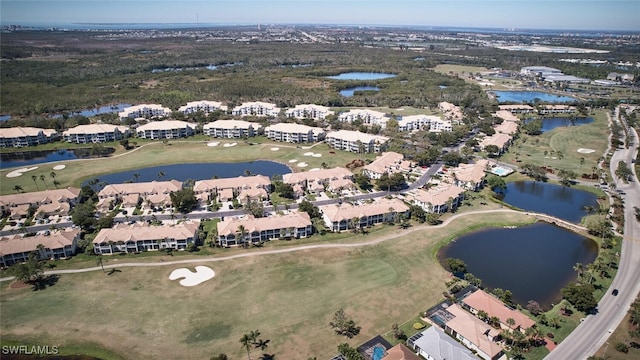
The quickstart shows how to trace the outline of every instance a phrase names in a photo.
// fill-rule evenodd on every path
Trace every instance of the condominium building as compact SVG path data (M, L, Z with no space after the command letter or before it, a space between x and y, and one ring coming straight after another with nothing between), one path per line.
M524 333L525 330L535 325L535 321L530 318L520 311L510 308L504 304L501 300L490 294L482 290L477 290L466 297L462 299L462 306L473 314L477 315L479 311L484 311L488 317L496 317L499 319L502 329L507 331L518 330ZM514 320L513 325L509 325L508 319Z
M339 114L338 119L339 121L348 123L352 123L355 121L360 121L363 125L368 126L372 126L376 125L382 127L380 128L385 128L387 122L390 118L384 113L372 110L366 109L353 109L349 111Z
M554 105L544 105L539 107L538 112L538 113L542 115L557 114L569 114L574 113L578 110L575 106L556 104Z
M57 131L53 129L46 129L30 127L12 127L10 128L0 128L0 148L21 147L35 146L48 143L57 136Z
M125 120L129 118L144 118L148 119L168 116L172 113L171 109L158 104L140 104L123 109L118 115L121 120Z
M389 174L399 172L404 172L402 173L410 172L415 165L408 161L405 161L403 155L395 152L384 152L369 164L364 166L362 173L370 179L380 179L384 173Z
M394 221L400 216L405 216L410 209L405 203L398 199L394 198L390 199L383 198L371 203L364 203L356 206L349 203L335 204L322 206L318 207L322 214L325 225L332 231L337 232L343 231L348 229L361 228L370 226L387 221Z
M116 141L130 136L129 128L125 126L119 126L108 124L90 124L86 125L80 125L62 132L65 140L70 143L86 144L93 143L100 143Z
M425 212L434 213L443 213L447 211L452 207L455 208L460 205L464 197L465 189L455 185L444 183L442 183L428 189L429 190L417 189L412 191L407 194L407 200L413 205L420 206Z
M204 202L208 203L215 200L220 202L231 201L235 198L242 202L246 200L268 200L271 187L271 182L268 176L261 175L254 176L243 176L231 178L224 178L204 180L199 180L195 182L193 189L197 198Z
M239 245L245 243L257 243L274 239L279 239L304 238L313 234L313 226L308 214L304 212L291 212L284 215L278 215L261 218L255 218L251 216L246 216L242 218L229 217L217 223L218 241L219 245L225 246Z
M437 116L427 115L412 115L410 116L404 116L398 120L398 131L405 132L405 131L422 130L427 130L431 132L453 131L453 126L451 121L443 119Z
M290 123L279 123L265 127L265 135L270 139L274 141L297 143L308 143L322 141L325 137L325 132L323 129L316 127L312 127L300 124Z
M262 102L247 102L233 108L232 114L236 116L256 116L260 117L269 116L275 117L279 115L281 109L276 106L275 104Z
M227 112L227 106L219 102L202 100L198 101L189 102L185 105L181 106L177 111L184 114L190 114L198 112L202 112L206 114L219 110Z
M203 133L211 137L224 138L241 138L252 137L257 134L257 130L263 126L258 123L239 120L216 120L218 121L211 122L203 126Z
M31 253L35 253L38 259L58 259L70 257L76 253L77 243L80 237L81 230L78 228L67 228L63 230L56 230L42 234L38 234L34 236L24 236L20 234L5 236L0 237L0 267L6 267L18 263L22 263L28 260Z
M293 108L286 110L285 115L289 117L300 119L306 119L323 120L329 115L335 114L328 107L312 104L304 104L302 105L298 105Z
M196 124L186 122L177 120L166 120L164 121L153 121L141 126L136 129L137 136L140 138L149 139L173 139L191 136L195 134Z
M168 205L171 204L170 193L181 190L182 188L182 182L175 180L169 181L158 181L134 183L110 184L106 185L98 194L99 202L98 200L97 208L104 211L109 209L113 203L120 203L125 207L135 207L140 202L145 206L151 207Z
M413 336L407 341L409 346L418 354L425 359L436 360L448 360L452 359L461 360L477 360L478 358L468 349L436 326L432 326L427 329Z
M26 217L29 212L29 208L35 208L34 215L39 218L52 215L66 216L73 205L77 202L80 192L80 188L67 188L63 189L55 189L43 191L4 195L0 196L0 207L3 212L9 212L12 219L18 219Z
M486 175L486 171L490 168L492 163L485 159L481 159L472 164L460 164L456 167L449 168L447 174L452 181L453 184L466 190L477 191L481 189L484 185Z
M156 226L149 225L143 222L139 222L131 225L122 223L116 225L112 228L105 228L100 231L93 240L94 250L96 254L108 255L118 253L134 253L171 248L177 250L185 250L189 244L197 241L200 224L200 220L191 220L175 224L167 224Z
M508 147L510 145L513 138L511 135L503 133L495 133L494 135L485 137L480 141L479 146L481 150L485 150L487 146L494 145L498 147L500 154L504 152Z
M491 326L465 310L457 304L453 304L444 310L448 313L447 320L444 325L445 332L449 334L459 341L468 348L476 353L480 357L485 360L497 360L503 355L504 351L499 342L500 338L500 331Z
M455 123L460 123L463 118L463 114L460 108L452 103L446 102L440 102L438 105L439 110L444 114L445 119L451 121Z
M532 113L536 110L530 105L524 104L516 104L514 105L499 105L499 109L502 110L511 112L513 114L525 114Z
M295 193L299 196L306 191L314 193L320 193L330 188L335 189L340 189L351 188L350 183L352 186L353 173L348 169L340 167L328 169L322 169L314 171L292 173L283 175L283 182L292 185Z
M345 150L356 153L376 153L384 151L390 138L384 136L368 134L357 131L340 130L338 131L332 132L327 135L326 140L327 144L333 148Z

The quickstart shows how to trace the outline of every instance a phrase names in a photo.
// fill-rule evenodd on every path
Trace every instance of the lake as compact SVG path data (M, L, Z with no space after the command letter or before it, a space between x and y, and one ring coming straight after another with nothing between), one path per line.
M597 200L597 196L593 193L586 191L549 183L532 181L517 181L507 183L507 188L505 192L504 201L509 204L527 211L542 213L546 214L574 223L580 223L581 219L588 214L584 206L598 206Z
M3 169L15 167L25 167L40 164L59 161L109 156L116 150L113 148L107 147L102 149L102 154L92 154L92 148L72 149L67 149L40 151L30 151L3 153L0 153L0 169Z
M94 108L81 110L77 111L70 111L66 113L70 116L75 116L79 115L81 116L90 117L102 114L111 113L118 113L122 111L126 108L131 106L131 104L121 103L122 104L108 105L102 106ZM56 114L51 117L62 117L62 114Z
M371 86L357 86L359 87L355 87L346 89L340 91L340 95L346 97L350 97L354 96L355 92L360 91L377 91L381 90L377 87Z
M564 117L552 117L550 118L542 118L542 127L541 131L544 132L550 131L556 128L560 127L577 126L592 123L594 119L591 117L570 117L572 118ZM527 119L524 123L531 121L531 119Z
M499 103L533 103L536 98L545 103L572 103L578 101L575 97L563 96L543 92L531 91L492 91L494 92Z
M514 302L526 307L528 300L534 300L545 306L558 303L561 298L560 290L570 282L578 278L573 266L578 262L585 265L593 262L597 256L598 248L596 243L571 231L543 222L539 222L532 225L512 229L494 228L477 231L459 237L439 251L438 257L441 262L449 257L462 259L467 265L468 271L483 281L483 285L491 289L499 288L512 291Z
M109 184L115 184L127 182L142 182L176 180L180 181L213 179L215 175L221 178L228 178L246 175L246 169L253 175L259 174L271 177L276 174L280 175L291 173L291 169L286 165L271 161L263 161L259 161L236 163L204 163L178 164L157 166L144 168L99 176L99 179ZM159 176L160 172L164 172L164 176ZM136 178L133 174L140 175Z
M342 73L334 76L326 76L330 79L341 80L377 80L391 78L395 77L398 75L387 73L360 72L350 72L346 73Z

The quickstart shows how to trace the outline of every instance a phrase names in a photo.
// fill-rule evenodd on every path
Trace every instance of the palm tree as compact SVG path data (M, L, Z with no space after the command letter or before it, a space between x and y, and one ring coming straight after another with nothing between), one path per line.
M159 171L157 174L158 179L159 179L163 178L166 174L162 171Z
M40 259L45 259L45 248L43 244L38 244L36 247L37 251L38 249L38 254Z
M512 318L508 318L507 320L506 318L506 323L509 327L510 330L513 331L513 327L516 323L514 319Z
M45 181L45 175L40 175L39 177L41 181L42 181L45 186L45 189L48 189Z
M57 180L53 180L53 183L56 188L58 188L58 187L60 184L61 183Z
M39 191L39 188L37 183L37 179L36 175L32 175L31 177L35 184L38 191Z
M52 173L51 171L49 175L55 182L55 179L57 175L53 170Z
M135 172L133 174L134 182L137 182L138 178L139 180L140 174L136 172Z
M17 192L18 193L24 192L23 191L23 190L22 186L18 185L15 185L13 188L13 190Z
M577 272L578 272L578 276L579 280L582 276L582 272L583 274L584 267L582 263L578 262L573 266L573 270Z
M246 244L245 238L247 233L247 231L244 225L239 225L237 228L236 232L239 238L239 240L243 242L243 244Z
M487 312L483 310L479 310L477 313L477 317L484 321L488 319L488 314Z
M248 360L251 360L250 352L251 348L253 345L253 341L250 334L244 334L240 340L241 345L245 348L247 352Z

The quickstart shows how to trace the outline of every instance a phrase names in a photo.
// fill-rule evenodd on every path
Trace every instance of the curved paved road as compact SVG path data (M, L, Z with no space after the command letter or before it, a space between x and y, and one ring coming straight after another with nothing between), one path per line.
M623 242L619 268L611 287L619 290L619 296L613 296L609 290L598 304L598 314L590 315L562 342L545 359L549 360L580 359L585 359L596 353L600 347L606 343L610 335L620 324L640 290L640 227L640 223L635 219L634 206L640 207L640 185L634 169L634 181L626 184L618 179L614 173L619 161L625 161L633 169L631 159L635 159L638 148L638 134L633 129L629 129L633 139L633 144L627 149L617 149L611 159L611 172L616 184L616 188L625 191L625 221Z
M374 245L386 241L400 237L410 233L427 229L442 228L458 218L470 215L507 212L516 213L520 211L504 208L503 209L483 210L473 211L454 215L437 225L422 225L413 227L400 231L388 234L365 242L349 243L319 244L307 245L269 250L250 251L223 257L207 257L172 261L158 262L137 262L112 264L103 266L106 269L121 268L128 267L152 267L174 265L195 263L218 262L240 258L276 254L309 250L314 249L341 248L351 248ZM45 271L45 275L62 274L81 273L95 271L101 271L101 267L96 267L77 269ZM15 279L15 277L0 278L0 282L7 281ZM529 215L536 215L533 213L525 213Z

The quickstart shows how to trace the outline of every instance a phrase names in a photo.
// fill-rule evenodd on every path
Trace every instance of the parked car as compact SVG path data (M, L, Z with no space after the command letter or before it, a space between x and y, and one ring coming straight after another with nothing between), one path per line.
M618 289L613 289L612 294L613 296L617 296L619 292Z

